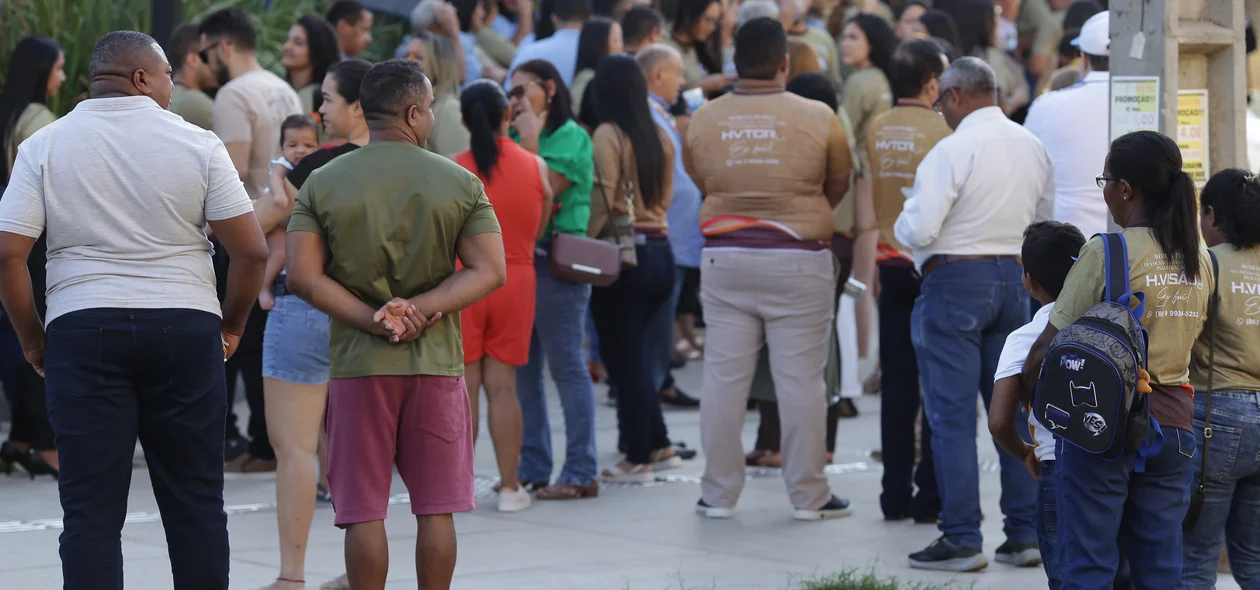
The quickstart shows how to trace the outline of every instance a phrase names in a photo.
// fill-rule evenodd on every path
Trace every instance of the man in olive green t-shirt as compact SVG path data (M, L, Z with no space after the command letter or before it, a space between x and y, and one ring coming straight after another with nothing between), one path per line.
M203 91L216 87L217 83L207 64L203 62L199 54L200 38L196 23L185 23L175 29L167 46L167 58L173 70L174 85L169 110L181 116L185 121L207 130L213 131L213 121L214 101Z
M286 241L288 289L330 316L330 380L327 416L330 491L336 503L335 525L346 529L346 564L350 587L384 587L388 549L384 524L395 463L410 494L418 525L417 553L423 588L449 588L455 564L456 544L452 513L473 510L473 444L470 413L463 378L464 365L458 312L504 284L506 269L499 223L479 180L457 164L422 148L433 125L433 88L416 64L395 59L374 66L362 80L360 103L371 134L369 144L330 162L311 175L298 194Z

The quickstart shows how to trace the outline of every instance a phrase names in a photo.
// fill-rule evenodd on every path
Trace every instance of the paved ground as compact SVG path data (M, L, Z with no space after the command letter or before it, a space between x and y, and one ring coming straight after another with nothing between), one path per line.
M861 417L842 421L835 464L828 468L835 491L854 501L853 517L820 523L793 522L781 480L772 470L752 471L735 519L709 522L693 515L703 456L651 486L605 488L598 499L564 503L541 503L521 514L503 516L494 510L489 490L497 470L484 433L477 459L478 484L485 506L457 517L460 550L455 589L705 590L796 588L795 580L851 568L876 569L883 574L909 580L955 583L955 587L1004 589L1045 587L1042 571L992 564L984 573L954 576L909 570L905 556L932 541L938 534L934 526L883 522L878 506L880 465L869 458L869 449L878 446L878 397L860 399ZM60 588L60 567L57 549L61 513L52 479L34 480L0 477L0 587L17 590ZM248 590L270 583L279 572L272 475L240 475L226 481L232 551L232 588ZM128 522L123 532L126 586L130 589L170 589L171 583L163 535L145 468L135 469ZM402 483L395 477L395 501L387 524L391 540L390 588L414 588L414 519L408 514ZM343 571L342 534L332 526L332 509L323 504L316 511L307 562L308 588ZM989 555L1002 541L995 452L986 435L981 443L985 547ZM615 460L616 424L613 409L599 405L597 426L601 465ZM673 410L666 415L672 438L699 446L698 413ZM694 364L676 374L683 389L699 392L701 366ZM553 422L558 449L562 449L563 423L553 397ZM750 448L755 437L756 416L751 416L743 439ZM1219 588L1238 588L1227 576Z

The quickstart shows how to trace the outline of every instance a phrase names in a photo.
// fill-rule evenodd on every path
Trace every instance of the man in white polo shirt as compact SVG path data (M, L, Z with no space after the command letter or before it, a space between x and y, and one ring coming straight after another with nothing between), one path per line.
M993 389L993 375L1008 334L1028 321L1028 311L1020 260L1024 228L1035 220L1049 218L1054 191L1051 161L1040 142L1028 131L1007 119L998 105L996 75L990 66L975 57L963 57L951 64L942 75L935 105L954 132L934 145L916 170L913 190L894 226L895 239L913 250L914 262L924 278L911 318L911 336L918 362L942 508L938 527L943 535L924 550L909 556L912 568L973 572L988 566L982 547L977 445L976 393L978 388L987 408ZM1002 508L1006 541L996 549L996 560L1023 566L1040 564L1034 527L1036 484L1019 461L1002 452Z
M226 401L224 359L233 354L262 281L268 251L245 189L221 141L167 110L172 90L171 69L159 44L143 33L120 31L102 36L90 58L90 96L65 117L45 127L21 145L0 209L0 298L16 330L26 358L46 380L48 414L60 459L58 488L64 512L60 548L66 590L123 588L121 533L125 517L136 440L142 444L167 539L174 588L227 589L229 562L222 466ZM32 245L45 232L47 236L47 328L37 313L26 263ZM233 257L221 315L206 223Z
M1042 142L1054 165L1054 220L1074 225L1087 237L1107 231L1109 215L1102 191L1096 184L1094 177L1103 169L1109 145L1109 12L1103 11L1087 20L1073 44L1081 50L1082 81L1070 87L1043 95L1031 106L1024 126Z

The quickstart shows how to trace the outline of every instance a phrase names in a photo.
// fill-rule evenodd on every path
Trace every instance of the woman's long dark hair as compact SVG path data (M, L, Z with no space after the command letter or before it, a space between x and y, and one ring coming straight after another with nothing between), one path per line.
M718 2L718 0L679 0L673 13L672 31L685 31L690 37L690 28L703 17L709 6ZM691 39L691 42L697 53L697 61L710 73L719 72L723 69L720 60L714 57L715 51L720 52L720 41L716 32L707 39Z
M32 103L47 104L47 90L53 67L62 53L59 45L51 38L36 35L22 38L15 47L0 97L0 155L2 155L7 141L23 111ZM0 157L0 184L7 184L9 171L5 160Z
M534 30L535 34L535 40L541 40L552 36L555 32L555 26L551 18L554 14L554 6L555 0L541 0L538 5L538 14Z
M872 64L887 76L890 63L898 43L895 32L881 17L868 13L859 13L847 21L858 27L863 33L867 40L869 48L869 58Z
M1209 179L1200 195L1200 201L1203 213L1212 208L1221 233L1226 242L1240 249L1248 249L1260 245L1260 186L1254 174L1246 170L1236 169L1228 169L1217 173Z
M1118 138L1111 144L1107 165L1113 178L1126 181L1142 194L1142 212L1150 223L1157 242L1170 260L1180 260L1189 281L1193 281L1199 276L1200 268L1199 250L1200 240L1194 185L1189 175L1182 170L1182 157L1176 142L1164 135L1153 131L1137 131Z
M369 62L359 59L349 59L335 64L330 68L329 73L333 78L336 84L336 91L348 104L359 100L362 81L373 65Z
M603 59L609 55L609 41L611 27L617 23L608 17L594 17L584 22L581 30L578 43L575 72L580 72L586 69L595 69Z
M635 156L639 189L645 205L650 208L660 202L667 187L663 186L664 175L670 163L666 162L664 149L648 106L648 92L645 78L635 59L627 55L611 55L601 63L591 84L598 118L601 123L613 123L628 137Z
M509 105L507 97L498 84L484 78L469 85L461 93L460 100L462 119L470 134L470 147L477 170L486 180L490 179L499 157L499 148L500 128Z
M962 56L982 56L985 50L992 46L995 23L996 18L993 0L967 0L955 6L952 11L946 10L954 20L959 33L957 48Z
M310 15L304 15L297 20L296 24L304 29L307 39L308 53L312 68L312 74L311 83L318 86L322 84L330 68L342 59L335 32L327 22L318 16ZM313 105L313 110L318 111L323 101L322 94L316 90Z
M551 99L545 123L545 131L553 132L568 121L574 118L569 90L554 65L545 60L538 59L525 62L517 67L516 71L527 73L538 79L540 83L552 82L555 87L555 94Z
M951 16L944 11L937 9L930 9L923 14L920 18L920 22L925 28L929 37L944 39L956 48L959 42L959 34L957 26Z

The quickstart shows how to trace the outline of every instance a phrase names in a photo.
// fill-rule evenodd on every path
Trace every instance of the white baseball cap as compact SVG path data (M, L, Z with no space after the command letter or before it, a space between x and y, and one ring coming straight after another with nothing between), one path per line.
M1097 56L1109 56L1109 12L1104 10L1089 18L1081 28L1079 36L1071 41L1071 45L1079 48L1082 53Z

